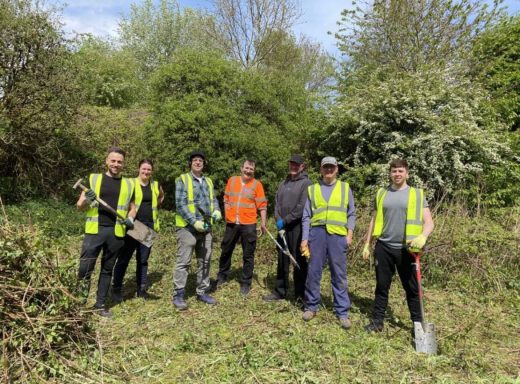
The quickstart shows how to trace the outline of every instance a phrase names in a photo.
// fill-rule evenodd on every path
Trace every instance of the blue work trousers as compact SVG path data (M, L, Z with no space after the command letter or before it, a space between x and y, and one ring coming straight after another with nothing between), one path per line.
M318 311L321 300L320 292L320 288L322 273L325 263L328 261L330 271L333 296L333 306L335 314L339 318L343 318L347 317L351 304L348 293L347 272L347 259L348 247L346 243L346 237L333 234L329 234L324 226L318 226L310 228L309 245L311 256L309 264L305 290L305 310Z

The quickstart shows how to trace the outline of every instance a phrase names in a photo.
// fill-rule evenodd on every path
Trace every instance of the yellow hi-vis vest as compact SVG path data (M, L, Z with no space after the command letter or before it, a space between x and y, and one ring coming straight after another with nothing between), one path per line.
M187 204L189 212L195 215L196 209L194 201L193 182L191 173L185 173L180 176L176 181L182 181L185 185L187 189L187 196L188 204ZM213 202L214 198L214 191L213 184L210 178L206 177L205 178L209 188L210 210L209 215L211 215L214 210L214 206ZM185 227L189 224L185 221L182 217L178 212L175 216L176 223L176 227L180 228Z
M333 189L328 202L326 202L321 193L321 188L319 182L308 187L308 192L311 205L312 214L310 226L321 226L325 225L328 233L346 236L348 231L346 227L348 219L347 216L349 197L349 184L341 181L337 181Z
M133 187L133 180L128 178L122 177L120 191L116 211L126 218L130 201L132 196ZM99 211L97 207L93 208L92 207L87 210L86 216L85 233L90 234L97 234L99 226ZM95 192L97 196L100 196L102 174L90 174L89 178L90 184L90 188ZM125 226L118 217L114 228L116 237L125 237Z
M422 233L423 223L423 210L424 193L423 189L410 187L407 208L407 213L405 229L405 234L406 242L413 239ZM381 236L384 225L383 202L388 190L387 188L380 188L377 193L376 198L376 214L375 223L372 235L377 238Z
M160 192L159 189L159 185L157 181L150 181L151 190L152 194L152 209L153 229L157 232L160 228L158 217L158 197ZM138 177L134 181L135 187L134 191L135 195L136 212L138 211L142 202L143 196L142 188Z

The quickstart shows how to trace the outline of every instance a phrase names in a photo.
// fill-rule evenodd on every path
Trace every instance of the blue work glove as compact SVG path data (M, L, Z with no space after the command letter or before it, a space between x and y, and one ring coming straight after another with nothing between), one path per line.
M282 230L284 228L284 224L283 219L279 218L276 222L276 226L278 231Z
M123 223L126 227L128 229L133 229L134 227L134 219L131 217L127 217L124 221Z
M219 210L215 210L211 216L214 221L217 222L221 220L222 219L222 215L220 211Z

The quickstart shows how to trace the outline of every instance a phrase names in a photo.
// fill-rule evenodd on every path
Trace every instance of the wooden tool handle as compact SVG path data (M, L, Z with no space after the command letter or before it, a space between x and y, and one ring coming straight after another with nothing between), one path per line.
M125 217L120 214L106 202L102 199L97 196L96 197L96 201L103 206L106 210L110 212L120 219L125 220ZM79 187L83 192L85 192L89 190L86 186L82 184L82 180L81 178L74 184L73 188L76 189Z

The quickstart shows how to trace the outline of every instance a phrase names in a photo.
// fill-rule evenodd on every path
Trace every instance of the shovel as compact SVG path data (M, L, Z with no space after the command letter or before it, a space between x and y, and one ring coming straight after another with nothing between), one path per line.
M415 337L414 339L416 351L420 353L433 354L437 354L437 345L434 324L432 323L427 323L425 319L425 314L423 300L423 293L421 281L421 275L419 257L420 259L420 252L414 252L410 251L415 260L414 265L415 265L416 275L418 286L421 316L422 322L414 322L414 333Z
M134 224L134 228L127 230L127 234L135 240L149 248L153 245L153 240L157 237L157 233L152 229L147 226L141 222L135 219ZM125 221L125 218L103 200L96 196L96 201L104 207L105 209L113 214L118 218ZM79 187L83 192L87 192L88 188L82 184L82 179L80 179L74 184L73 188L76 189Z

